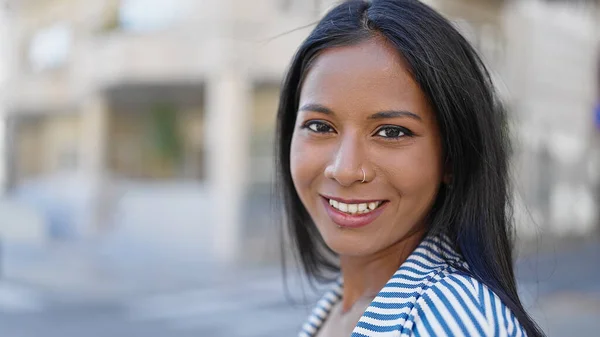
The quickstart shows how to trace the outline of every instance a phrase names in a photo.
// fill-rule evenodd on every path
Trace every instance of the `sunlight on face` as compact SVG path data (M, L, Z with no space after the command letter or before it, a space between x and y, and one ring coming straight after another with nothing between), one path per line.
M308 73L302 87L296 124L291 147L291 172L296 191L328 246L340 255L365 256L378 253L399 243L414 231L424 231L424 220L431 208L437 194L443 175L441 142L434 114L424 94L408 72L404 61L392 47L380 39L372 39L353 46L328 49L319 56Z

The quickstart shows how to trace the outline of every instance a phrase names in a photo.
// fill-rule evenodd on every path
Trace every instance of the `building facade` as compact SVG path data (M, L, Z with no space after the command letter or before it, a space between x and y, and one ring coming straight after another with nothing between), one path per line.
M314 23L335 1L261 0L167 1L117 0L29 0L10 3L7 14L12 41L2 99L8 142L5 179L14 191L33 185L39 191L43 186L72 209L69 223L77 237L92 237L122 230L145 242L170 250L174 245L182 252L214 255L223 260L234 260L248 251L269 255L264 243L272 241L277 225L271 207L273 133L279 84L289 60ZM591 3L574 6L537 1L430 0L426 2L442 11L466 34L488 62L512 114L516 139L515 170L518 203L529 211L520 213L521 231L526 235L549 232L561 235L594 231L598 215L591 185L598 182L598 161L589 120L594 102L592 61L598 47L600 12Z

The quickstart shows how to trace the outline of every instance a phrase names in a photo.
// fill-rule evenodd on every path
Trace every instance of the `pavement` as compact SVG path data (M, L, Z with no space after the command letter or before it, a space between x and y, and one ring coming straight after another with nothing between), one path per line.
M32 302L30 296L26 295L21 301L30 305L15 305L19 300L13 301L13 305L0 309L0 324L3 336L22 337L118 336L170 336L174 337L195 336L274 336L293 336L299 331L300 325L307 316L311 304L292 306L285 299L279 280L274 279L251 282L242 288L219 287L191 289L183 289L176 292L126 297L116 301L94 302L67 302L44 300L42 296Z
M600 336L600 240L596 237L582 242L560 246L559 244L545 252L531 253L518 261L516 273L522 300L525 307L548 336Z
M214 337L295 336L319 295L293 273L288 278L290 295L297 301L293 304L287 297L278 265L248 265L229 268L200 261L173 263L158 260L141 262L125 255L118 257L119 265L115 268L115 257L78 247L47 247L37 252L8 245L5 249L4 280L0 282L0 335L4 337L27 337L124 336L165 337L209 336ZM517 271L520 292L525 306L548 336L598 336L600 326L600 240L589 240L583 243L548 251L529 253L518 260ZM136 269L131 266L142 264Z
M318 292L311 292L295 273L289 275L287 292L282 279L282 274L278 265L250 263L232 268L202 260L195 260L156 255L151 259L140 257L136 252L108 251L102 245L78 243L37 247L4 244L3 277L0 281L0 337L141 336L147 337L222 336L281 336L296 335L318 297Z

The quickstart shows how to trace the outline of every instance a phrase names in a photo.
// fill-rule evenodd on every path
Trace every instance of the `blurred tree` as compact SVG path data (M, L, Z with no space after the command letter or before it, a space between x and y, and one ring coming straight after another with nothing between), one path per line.
M177 122L177 108L171 104L165 103L156 103L151 109L151 119L149 135L153 152L163 164L168 167L179 167L183 158L183 145L182 138L180 134Z

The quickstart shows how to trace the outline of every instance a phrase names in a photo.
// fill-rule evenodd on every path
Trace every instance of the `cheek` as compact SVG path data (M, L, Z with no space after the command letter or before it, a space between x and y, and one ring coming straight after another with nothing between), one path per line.
M318 173L319 162L311 159L316 158L314 147L311 147L309 143L300 136L293 135L290 151L290 166L291 174L294 184L299 195L303 195L310 186L312 181L315 179Z
M392 184L398 187L401 194L412 194L418 192L429 192L436 190L442 179L442 174L441 152L435 142L424 142L393 155L382 156L382 160L385 160L386 166L390 168L389 173L389 178Z
M297 190L301 180L302 180L302 174L304 170L302 167L302 162L300 159L302 155L302 148L294 137L292 140L290 151L290 169L293 182ZM300 191L297 192L300 193Z

